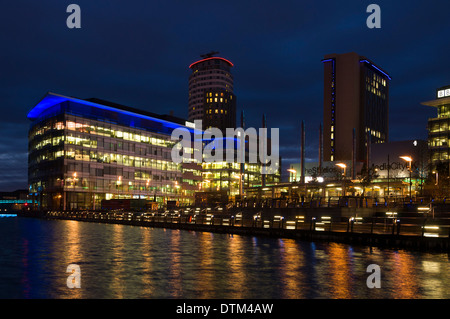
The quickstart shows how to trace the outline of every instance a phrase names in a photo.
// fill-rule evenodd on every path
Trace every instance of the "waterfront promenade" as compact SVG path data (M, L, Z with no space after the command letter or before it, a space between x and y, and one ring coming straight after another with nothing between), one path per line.
M221 208L185 208L147 212L107 211L54 211L20 214L20 216L37 217L48 219L56 219L73 220L89 222L122 224L146 227L152 227L258 236L267 236L317 241L339 242L393 248L403 248L428 251L449 251L450 237L450 219L447 213L430 211L416 206L415 211L407 210L395 212L386 209L370 212L362 210L349 210L323 209L319 210L305 209L289 209L265 210L236 208L229 210Z

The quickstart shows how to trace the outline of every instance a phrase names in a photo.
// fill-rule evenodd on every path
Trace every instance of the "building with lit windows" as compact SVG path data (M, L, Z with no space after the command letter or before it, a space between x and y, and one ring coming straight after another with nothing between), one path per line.
M305 162L305 177L306 189L316 190L318 196L340 196L344 195L341 181L346 180L346 195L362 194L372 197L409 197L410 188L412 197L423 195L425 181L428 175L428 160L427 143L423 140L417 140L394 141L383 143L375 143L371 145L369 171L363 170L363 162L357 162L356 175L353 180L349 169L352 165L352 161L330 162L324 161L321 166L318 162ZM301 163L292 163L289 169L289 183L300 182Z
M205 129L212 127L218 128L224 131L228 128L235 128L236 124L236 99L233 93L227 91L222 89L210 89L205 91L205 95L203 107L203 124Z
M203 179L201 189L206 192L219 191L224 191L230 197L231 201L239 195L246 196L246 190L256 187L261 187L263 182L263 177L261 173L261 163L245 163L243 173L241 173L240 163L228 163L224 161L222 162L202 163L203 173ZM280 172L280 164L277 168L265 176L265 185L275 185L281 181ZM242 185L241 182L241 175L242 177Z
M171 200L184 204L193 204L195 191L199 189L201 180L201 164L195 162L176 164L171 159L171 150L176 141L170 140L173 129L182 127L192 130L186 121L170 116L156 114L96 99L86 100L49 93L28 112L28 118L32 121L29 131L29 150L28 169L29 191L37 196L43 208L52 209L100 209L102 200L119 199L145 199L164 204Z
M383 70L368 59L353 52L351 53L326 55L322 61L324 68L324 102L323 161L339 161L352 160L353 153L356 161L366 162L368 157L367 145L373 143L383 143L388 141L389 82L392 78Z
M450 137L450 85L436 89L436 99L421 103L422 105L429 106L436 108L437 116L428 120L428 145L431 167L432 170L436 169L437 165L440 163L447 166L447 172L450 159L450 145L449 141Z
M233 63L223 57L212 56L218 52L212 52L202 56L201 60L192 63L189 67L192 71L189 78L189 121L202 120L202 129L217 128L225 134L227 128L236 128L236 97L233 93L233 77L231 73ZM204 161L202 165L203 179L200 187L203 193L211 193L216 192L226 194L231 201L240 195L245 196L245 189L260 186L264 183L272 184L280 182L281 172L279 167L269 174L261 175L261 163L249 163L248 158L248 149L246 149L246 161L242 168L240 163L228 163L224 161L210 162Z
M203 120L203 125L205 129L209 127L216 127L222 130L236 127L236 98L233 92L233 77L231 73L231 69L233 65L230 61L224 58L212 56L215 52L202 56L202 59L191 64L189 67L192 71L189 77L189 110L188 117L189 121L199 120Z

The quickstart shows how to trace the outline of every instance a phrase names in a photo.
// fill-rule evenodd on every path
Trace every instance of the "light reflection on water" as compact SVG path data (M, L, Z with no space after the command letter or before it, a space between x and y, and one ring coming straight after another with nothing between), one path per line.
M335 243L315 243L284 239L243 236L106 224L87 223L72 221L50 221L34 219L10 218L0 221L0 232L2 239L0 250L0 298L230 298L234 299L253 298L299 299L310 298L433 298L445 299L450 298L449 259L447 254L424 253L353 246ZM366 285L366 267L371 264L378 264L381 268L381 289L369 289ZM73 262L81 267L81 289L69 289L66 285L67 276L66 267Z

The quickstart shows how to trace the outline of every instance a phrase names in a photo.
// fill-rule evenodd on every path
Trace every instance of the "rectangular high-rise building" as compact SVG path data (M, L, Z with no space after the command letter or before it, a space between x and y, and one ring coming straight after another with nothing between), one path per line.
M322 61L324 68L324 98L323 161L338 161L353 160L353 154L356 161L366 161L368 157L367 145L371 143L383 143L388 141L389 84L391 76L368 59L355 53L351 53L326 55Z
M436 89L436 99L420 103L423 105L430 106L436 108L436 117L428 119L428 145L430 157L431 170L439 170L439 168L443 166L447 168L445 169L448 173L448 166L450 162L450 144L449 140L450 132L450 85Z

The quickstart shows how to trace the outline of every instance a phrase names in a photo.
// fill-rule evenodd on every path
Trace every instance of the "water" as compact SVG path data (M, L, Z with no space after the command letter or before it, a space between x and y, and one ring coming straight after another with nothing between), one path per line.
M0 298L127 298L199 298L203 299L232 298L246 299L267 298L281 299L318 298L431 298L446 299L450 297L449 254L425 253L354 246L335 243L314 243L295 240L207 233L120 225L66 221L17 218L0 218ZM81 289L68 289L67 284L67 266L74 263L79 265L81 270ZM371 263L381 266L381 288L368 289L366 280L369 275L366 270Z

